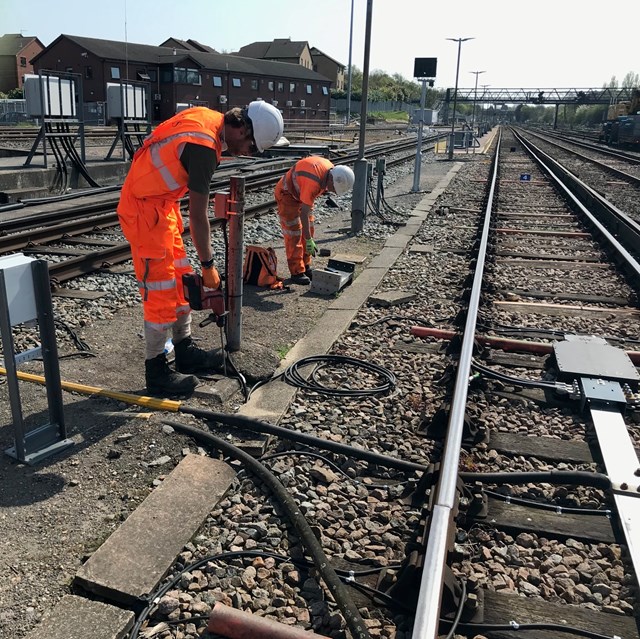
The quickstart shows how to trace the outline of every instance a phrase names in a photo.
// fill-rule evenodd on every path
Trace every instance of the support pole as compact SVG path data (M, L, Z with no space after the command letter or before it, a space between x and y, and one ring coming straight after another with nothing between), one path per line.
M352 203L351 233L355 234L363 230L366 207L366 199L368 183L368 164L365 158L365 147L369 70L370 45L372 21L372 10L373 0L367 0L367 6L364 60L362 85L360 133L358 159L354 164L355 181L353 190Z
M242 309L243 287L242 271L243 267L243 243L245 191L245 177L230 177L230 198L228 216L228 231L229 237L227 263L227 293L229 308L229 314L227 328L227 349L232 352L240 350L242 334Z
M414 178L412 192L420 192L421 155L422 147L423 128L424 120L424 113L426 98L426 79L422 78L422 85L420 105L420 119L418 127L418 132L416 153L414 171Z

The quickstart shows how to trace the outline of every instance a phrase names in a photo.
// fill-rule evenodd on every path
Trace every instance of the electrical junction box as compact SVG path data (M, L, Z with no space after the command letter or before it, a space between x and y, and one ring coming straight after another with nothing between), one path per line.
M26 101L26 110L29 115L34 116L55 117L59 116L70 117L77 117L76 110L76 91L75 82L69 78L61 78L56 76L25 74L24 79L24 94Z
M146 86L123 83L107 83L106 90L107 96L107 113L110 118L118 118L143 120L147 118L147 92L148 88Z
M36 299L33 281L32 264L36 260L21 253L0 257L0 270L3 276L6 292L6 300L11 326L15 326L31 320L37 319L37 312Z
M227 219L229 212L229 200L230 194L224 191L214 192L214 217L217 219Z
M332 295L337 293L353 281L353 274L355 270L355 263L333 259L329 259L327 267L323 269L314 269L310 292L322 295Z

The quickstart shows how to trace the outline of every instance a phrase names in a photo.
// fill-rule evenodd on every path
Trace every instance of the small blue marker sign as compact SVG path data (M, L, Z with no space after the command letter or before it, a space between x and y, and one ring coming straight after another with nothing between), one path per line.
M526 173L524 173L520 175L520 181L527 182L531 181L531 175Z

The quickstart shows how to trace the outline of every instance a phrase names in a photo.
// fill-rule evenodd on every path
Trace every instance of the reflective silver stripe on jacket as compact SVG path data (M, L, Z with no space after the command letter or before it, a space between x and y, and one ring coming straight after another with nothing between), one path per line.
M287 191L297 199L300 197L300 187L298 181L298 176L302 177L306 177L316 182L321 185L323 180L313 173L306 171L295 171L293 168L284 175L284 190Z
M174 265L176 268L180 268L189 267L189 261L187 257L183 257L183 258L174 259Z
M213 143L215 148L215 138L207 134L198 132L183 132L149 144L149 149L153 166L157 169L165 184L169 190L174 190L181 187L176 181L166 165L162 160L160 155L161 151L165 145L172 143L177 139L182 138L199 138ZM187 139L184 143L185 145L188 141Z
M175 277L169 280L153 281L142 281L138 280L138 284L139 288L147 290L169 290L176 287L176 282Z
M148 328L157 331L161 332L166 330L172 326L174 322L162 323L156 323L145 320L144 323L145 329Z

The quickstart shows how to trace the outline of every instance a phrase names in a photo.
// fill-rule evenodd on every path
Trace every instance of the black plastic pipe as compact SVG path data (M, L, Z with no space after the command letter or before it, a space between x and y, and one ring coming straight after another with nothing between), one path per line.
M207 421L217 422L241 429L267 434L271 434L283 439L311 446L318 449L330 451L385 467L410 472L423 472L427 470L426 465L394 458L370 451L323 439L303 433L297 432L249 417L216 412L180 405L178 411L183 413L190 414Z
M311 555L315 565L340 609L354 638L359 639L371 639L364 621L342 582L329 562L318 540L300 510L296 502L273 473L262 464L246 452L218 437L201 429L170 420L161 420L180 432L188 434L200 441L210 445L225 454L241 462L243 466L265 483L282 505L300 537L303 544Z

